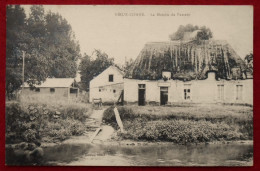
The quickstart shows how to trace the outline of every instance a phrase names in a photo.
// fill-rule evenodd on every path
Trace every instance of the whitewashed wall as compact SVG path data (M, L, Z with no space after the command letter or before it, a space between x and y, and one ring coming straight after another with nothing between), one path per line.
M214 103L218 102L229 103L242 103L253 104L253 79L243 80L215 80L215 73L209 73L207 80L197 80L189 81L185 82L177 80L169 80L165 82L162 80L157 81L145 80L128 79L124 79L124 98L125 102L131 102L138 103L138 84L146 84L146 90L145 99L147 103L152 102L156 102L160 103L160 85L170 85L168 88L168 103L179 102L183 102L206 103ZM191 100L184 100L184 88L186 84L190 86L191 96ZM236 100L236 85L242 85L243 87L242 96L242 100ZM224 100L218 99L218 89L217 85L224 85Z
M117 101L124 87L123 84L123 73L113 66L111 66L105 70L100 74L92 80L90 82L89 99L91 103L94 98L102 98L102 101L105 102L112 102ZM109 75L112 74L113 74L113 82L109 82ZM114 91L115 89L115 93Z

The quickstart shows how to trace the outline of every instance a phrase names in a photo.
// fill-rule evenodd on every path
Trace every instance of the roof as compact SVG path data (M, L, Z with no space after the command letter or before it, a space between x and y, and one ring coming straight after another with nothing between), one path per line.
M205 79L205 73L209 70L214 70L218 71L218 76L224 79L228 79L232 78L232 68L239 67L242 71L244 67L244 62L237 54L234 50L228 43L226 40L217 40L212 39L208 40L192 41L194 40L159 42L152 42L146 43L144 47L139 54L134 63L132 68L127 72L125 77L137 79L146 79L150 80L157 79L161 79L161 70L171 70L173 79L182 79L188 77L191 79Z
M57 87L55 88L61 87L59 88L64 87L70 87L74 81L74 78L48 78L40 85L36 85L34 86L38 88L49 87ZM29 84L25 83L25 86L23 87L30 87Z
M123 72L125 71L122 71L119 67L115 65L111 65L110 67L112 67L116 69L117 71L118 69L118 72L122 75L126 74Z

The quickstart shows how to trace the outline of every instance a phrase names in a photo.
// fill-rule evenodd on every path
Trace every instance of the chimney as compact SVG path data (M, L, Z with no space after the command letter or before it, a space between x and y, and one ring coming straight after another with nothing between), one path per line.
M162 72L162 76L163 80L166 80L164 81L169 80L171 79L171 72L167 70L163 70Z

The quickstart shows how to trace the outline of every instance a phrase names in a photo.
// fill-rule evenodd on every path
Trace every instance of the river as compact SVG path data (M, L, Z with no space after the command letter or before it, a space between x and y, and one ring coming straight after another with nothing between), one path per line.
M253 144L230 143L232 144L211 144L189 145L160 144L138 145L124 145L120 146L116 145L92 144L62 144L44 148L44 156L41 165L62 165L105 166L249 166L253 164Z

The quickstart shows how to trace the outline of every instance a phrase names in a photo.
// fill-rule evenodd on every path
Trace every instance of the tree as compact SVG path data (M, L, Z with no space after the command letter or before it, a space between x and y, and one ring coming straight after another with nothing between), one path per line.
M124 72L126 77L130 77L132 73L130 72L133 70L134 64L135 61L131 58L129 60L125 61L125 63L122 68L123 72Z
M7 8L7 36L6 40L7 44L6 51L7 66L6 69L6 80L7 93L11 93L16 90L19 89L22 84L22 52L25 52L25 81L32 85L39 83L49 77L60 77L66 78L71 77L75 77L77 70L77 66L76 62L80 55L80 50L78 42L76 42L74 34L71 27L65 19L61 15L50 12L46 14L42 5L33 5L30 10L31 11L27 19L23 8L18 5L9 5Z
M61 15L50 12L49 11L45 18L46 20L46 32L47 32L45 40L48 45L48 50L49 56L52 62L52 64L50 68L50 76L53 77L59 78L70 77L75 77L77 70L77 66L76 62L80 56L80 48L78 42L75 41L75 37L71 27L68 23Z
M25 51L26 54L25 59L25 81L32 85L37 84L41 83L40 82L45 80L50 74L50 67L52 63L52 62L49 57L48 50L48 45L46 42L46 34L47 34L44 10L43 6L39 5L33 5L30 9L31 11L28 18L26 28L29 35L29 37L26 43L28 47Z
M192 32L196 30L200 30L200 32L198 32L197 39L203 40L207 40L213 37L212 31L208 28L206 26L202 26L200 27L196 25L194 26L191 24L187 24L186 26L180 25L177 31L170 35L169 36L170 40L174 41L175 40L179 40L183 39L185 31L186 32Z
M17 89L21 86L22 82L22 51L27 49L27 45L23 42L28 39L28 34L26 31L26 17L23 7L22 9L20 5L8 5L6 9L6 25L7 29L6 30L6 92L8 96L8 97Z
M244 60L246 65L246 70L249 71L253 76L253 53L252 52L248 54L247 54Z
M84 57L82 57L81 62L79 66L79 71L80 69L82 88L87 91L88 91L89 87L89 83L94 77L98 75L105 70L105 69L114 64L114 60L113 58L109 58L108 55L100 50L94 50L93 54L95 54L96 58L97 59L93 59L89 56L85 54L84 53Z

